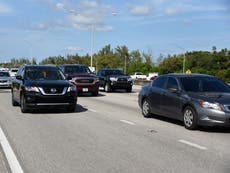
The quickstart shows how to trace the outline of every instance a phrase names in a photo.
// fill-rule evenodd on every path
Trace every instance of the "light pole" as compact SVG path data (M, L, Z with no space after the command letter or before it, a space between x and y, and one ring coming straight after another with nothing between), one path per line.
M91 56L90 63L90 67L93 68L93 55L94 41L94 25L92 22L91 29Z

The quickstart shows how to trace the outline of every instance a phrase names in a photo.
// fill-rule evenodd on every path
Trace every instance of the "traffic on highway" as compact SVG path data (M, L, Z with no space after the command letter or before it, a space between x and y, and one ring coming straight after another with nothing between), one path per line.
M12 81L11 87L1 88L0 94L3 99L0 100L0 116L1 130L0 136L2 148L2 169L14 172L130 172L185 172L221 172L226 173L230 171L229 160L230 156L229 147L230 143L229 132L229 118L228 107L230 90L228 85L209 75L183 74L176 74L162 75L144 86L136 85L132 79L132 90L128 93L125 87L114 90L108 90L100 86L98 96L83 90L78 94L78 89L70 75L65 75L59 67L47 65L27 65L21 67ZM112 75L107 78L114 82L120 78L125 79L121 84L129 81L129 76L124 77L122 73L116 76ZM200 124L200 120L212 122L207 124ZM100 82L100 76L97 81Z

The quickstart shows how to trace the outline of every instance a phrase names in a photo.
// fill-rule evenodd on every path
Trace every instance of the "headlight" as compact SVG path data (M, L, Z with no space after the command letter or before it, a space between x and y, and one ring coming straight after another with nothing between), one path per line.
M95 82L99 82L99 78L95 78L94 80Z
M38 87L32 86L26 86L25 89L25 91L34 92L39 92L39 91Z
M212 109L216 110L223 111L223 110L222 106L218 103L212 103L201 100L198 101L198 102L201 107L208 109Z
M75 87L74 85L69 87L68 88L67 92L76 91L77 91L76 85Z
M129 79L128 77L128 81L132 81L134 80L130 77Z
M113 81L117 81L117 78L113 77L110 77L110 80Z

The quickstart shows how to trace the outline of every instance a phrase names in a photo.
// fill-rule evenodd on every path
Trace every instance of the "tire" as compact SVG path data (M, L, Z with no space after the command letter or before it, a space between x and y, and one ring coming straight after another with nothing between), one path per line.
M130 93L132 92L132 87L130 87L125 90Z
M12 106L18 106L19 105L18 102L15 101L13 91L12 94Z
M145 118L147 118L151 117L150 103L149 103L148 99L144 99L142 103L142 113Z
M67 111L70 112L75 112L76 106L76 104L73 105L68 107L67 106Z
M95 91L93 92L92 93L93 96L98 96L98 91Z
M27 113L29 111L26 103L25 98L22 94L20 98L20 105L22 114L23 113Z
M111 87L109 83L106 83L105 88L104 86L105 92L111 92Z
M197 128L198 124L198 119L196 111L190 106L188 106L184 109L183 114L183 119L184 125L186 129L193 130Z

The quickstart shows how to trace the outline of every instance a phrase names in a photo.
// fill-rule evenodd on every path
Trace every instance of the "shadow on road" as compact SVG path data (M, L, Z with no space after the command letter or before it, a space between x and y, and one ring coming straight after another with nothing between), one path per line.
M230 127L212 126L214 127L203 126L199 126L195 131L198 131L210 133L230 133ZM183 122L178 120L165 117L157 115L153 115L149 118L156 119L162 121L166 121L164 122L175 124L183 127L184 126Z
M29 113L36 114L54 114L52 113L61 114L66 113L68 114L79 113L88 111L88 109L78 104L77 103L76 108L74 112L69 112L64 108L50 107L41 109L33 110Z

